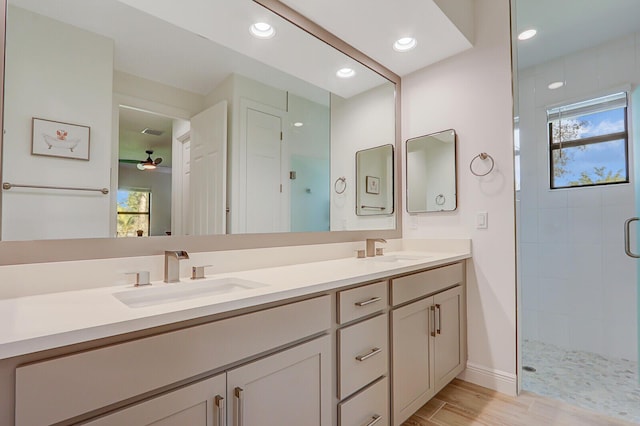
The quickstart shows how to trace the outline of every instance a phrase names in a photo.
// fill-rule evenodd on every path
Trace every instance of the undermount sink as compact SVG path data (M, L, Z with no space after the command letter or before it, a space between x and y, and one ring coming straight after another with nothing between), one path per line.
M266 284L237 278L230 277L224 278L191 282L186 281L173 284L161 284L157 286L146 288L138 288L113 294L117 299L129 307L134 308L151 306L215 295L219 295L232 293L254 289L267 286Z
M385 262L390 263L397 262L423 260L432 256L426 255L414 255L394 254L391 255L386 255L371 257L366 258L366 261L375 262Z

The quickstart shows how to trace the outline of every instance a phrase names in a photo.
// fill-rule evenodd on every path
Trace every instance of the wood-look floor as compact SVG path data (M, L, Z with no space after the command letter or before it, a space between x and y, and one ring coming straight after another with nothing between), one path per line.
M633 424L620 420L614 419L527 392L517 397L512 397L466 382L456 379L446 387L401 426L459 426L476 425L499 426L538 426L555 425L578 426L600 426L605 425L620 426Z

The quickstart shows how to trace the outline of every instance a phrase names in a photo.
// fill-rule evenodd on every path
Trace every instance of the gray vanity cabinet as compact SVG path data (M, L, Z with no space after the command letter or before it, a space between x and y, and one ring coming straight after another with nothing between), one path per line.
M414 413L465 368L466 354L465 313L462 263L406 276L392 280L392 302L396 307L391 313L392 345L392 366L393 424L399 426Z
M93 426L148 425L167 426L257 426L266 424L289 425L331 426L330 392L331 346L329 337L325 336L239 367L213 377L162 395L83 424Z
M224 397L226 390L226 376L224 373L168 393L83 424L89 426L152 425L160 426L222 426L226 424L225 401Z
M331 345L329 335L228 371L227 376L228 426L292 425L331 426Z
M393 311L391 315L392 320L393 380L393 415L395 425L399 425L410 416L435 394L434 390L433 363L433 340L428 331L433 328L430 312L430 308L433 304L433 299L429 298L416 302Z

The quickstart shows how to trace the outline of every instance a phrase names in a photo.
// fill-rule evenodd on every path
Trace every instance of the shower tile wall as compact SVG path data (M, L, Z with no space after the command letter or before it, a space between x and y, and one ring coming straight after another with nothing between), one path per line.
M636 359L637 345L636 293L637 289L635 262L624 254L623 225L625 219L635 215L633 186L626 184L604 187L577 188L566 190L549 191L546 107L563 102L568 103L640 83L640 34L634 34L602 45L523 70L519 72L519 114L521 166L521 189L518 193L520 219L519 223L522 302L523 338L625 359ZM565 87L550 91L546 86L554 81L566 81Z

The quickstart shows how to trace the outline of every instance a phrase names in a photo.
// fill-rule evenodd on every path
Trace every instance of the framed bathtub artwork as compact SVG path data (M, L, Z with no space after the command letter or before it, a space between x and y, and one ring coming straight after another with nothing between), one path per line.
M32 120L32 155L37 155L67 158L88 161L90 157L90 127L86 126L44 119L34 117Z
M380 192L380 178L378 177L370 176L366 176L366 192L370 194L379 194Z

